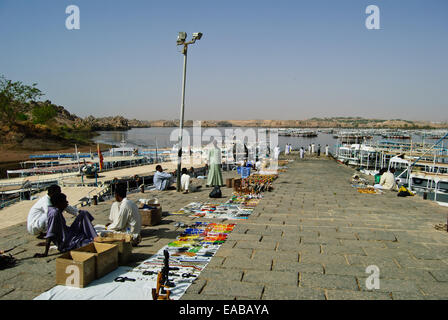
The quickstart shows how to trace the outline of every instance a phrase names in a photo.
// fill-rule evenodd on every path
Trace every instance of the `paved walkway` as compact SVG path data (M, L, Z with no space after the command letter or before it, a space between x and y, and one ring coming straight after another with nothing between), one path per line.
M448 210L433 203L415 198L400 198L391 192L381 195L360 194L349 183L354 170L332 161L324 160L299 160L290 165L287 174L281 174L275 185L275 192L267 194L247 221L239 222L227 241L183 297L183 299L405 299L448 299L448 233L434 230L434 225L446 221ZM376 265L380 272L380 289L371 291L366 288L366 266Z
M443 299L448 299L448 233L434 230L434 225L446 221L448 209L417 198L398 198L394 192L381 195L359 194L350 184L350 178L355 171L333 161L306 159L293 162L286 173L282 173L274 185L275 191L266 194L249 219L245 221L237 221L237 225L229 238L199 277L182 298L187 299ZM0 230L0 249L7 249L15 245L20 245L12 252L20 261L17 266L0 272L0 299L31 299L55 285L55 260L58 256L57 251L51 251L49 257L38 259L31 257L37 252L43 252L44 248L37 245L40 241L26 234L26 227L24 223ZM130 265L135 265L149 257L178 236L182 229L174 226L177 221L191 223L194 219L182 216L164 216L161 225L145 228L142 232L143 240L140 246L134 249L133 260ZM184 195L176 192L151 192L129 195L131 199L158 197L165 213L175 211L193 201L207 201L210 190L204 187L201 192ZM380 268L380 290L366 290L366 266L375 265ZM96 224L104 224L108 217L111 201L87 208L94 216ZM232 190L223 187L223 203L231 196ZM233 172L224 174L224 178L237 175ZM205 186L204 180L196 182ZM216 222L223 220L209 219Z

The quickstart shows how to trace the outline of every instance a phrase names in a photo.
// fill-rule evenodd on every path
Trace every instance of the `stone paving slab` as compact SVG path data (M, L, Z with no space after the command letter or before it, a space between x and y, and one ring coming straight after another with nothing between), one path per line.
M303 288L295 286L289 285L288 286L284 285L272 284L266 285L262 298L262 299L267 300L325 300L325 294L323 290L310 288Z

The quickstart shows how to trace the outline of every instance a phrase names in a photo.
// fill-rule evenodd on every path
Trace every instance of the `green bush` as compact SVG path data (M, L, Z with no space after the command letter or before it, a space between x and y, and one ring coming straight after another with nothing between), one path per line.
M55 117L57 113L56 109L51 105L45 104L47 105L36 106L33 108L32 113L33 122L36 124L44 124Z
M20 121L24 121L28 120L28 116L25 114L20 112L16 114L16 120Z

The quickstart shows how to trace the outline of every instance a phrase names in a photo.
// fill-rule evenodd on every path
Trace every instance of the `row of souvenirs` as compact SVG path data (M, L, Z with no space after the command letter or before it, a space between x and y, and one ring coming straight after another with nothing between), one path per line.
M191 203L177 211L171 214L187 214L191 217L212 218L228 219L232 220L243 219L247 219L252 213L256 205L258 204L262 197L261 195L246 195L234 193L231 199L230 199L225 203L207 203L195 202Z
M160 297L164 295L169 291L169 299L179 299L206 266L227 238L228 234L233 230L235 224L221 224L202 222L197 222L194 224L186 227L176 239L161 249L153 256L128 272L131 277L133 272L142 274L149 283L152 288L156 288L158 281L161 281L160 276L165 269L165 279L163 279L164 290L159 290Z
M248 177L241 180L241 184L235 188L239 193L244 194L260 194L267 191L272 191L273 187L272 186L273 181L279 176L275 175L265 175L253 174Z
M152 275L157 284L157 290L153 288L153 293L157 291L161 295L154 296L154 298L163 299L180 298L190 285L199 275L234 229L235 224L212 223L204 222L197 222L186 227L180 235L148 260L142 264L146 275ZM240 219L247 219L263 196L259 193L249 194L234 192L231 198L225 203L205 203L193 202L173 214L188 214L193 217ZM262 184L272 183L276 176L253 176L247 178L249 183ZM157 272L163 264L162 273ZM161 284L166 290L162 292ZM165 277L160 278L163 272ZM177 272L168 272L170 270Z

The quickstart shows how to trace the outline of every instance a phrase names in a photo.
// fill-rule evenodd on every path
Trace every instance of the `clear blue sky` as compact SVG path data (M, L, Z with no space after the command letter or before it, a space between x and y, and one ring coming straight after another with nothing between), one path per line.
M304 119L314 117L349 116L448 121L448 0L302 0L280 1L248 0L244 1L222 0L163 1L139 0L122 1L106 0L0 0L0 75L29 84L36 82L49 100L82 117L89 115L100 116L118 115L149 120L179 118L181 95L182 55L176 45L177 32L184 31L191 37L192 32L203 32L203 38L189 48L185 119ZM65 27L65 8L72 3L80 7L81 29L69 31ZM379 6L381 13L381 30L366 30L366 7L371 4Z

